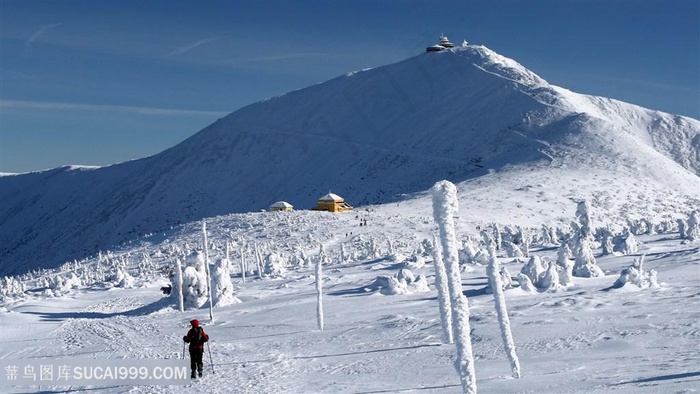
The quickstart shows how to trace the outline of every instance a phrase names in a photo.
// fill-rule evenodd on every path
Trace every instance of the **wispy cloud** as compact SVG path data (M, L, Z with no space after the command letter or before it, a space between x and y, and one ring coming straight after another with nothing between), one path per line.
M251 57L247 57L236 59L240 62L260 62L273 61L295 59L302 58L325 57L338 57L343 55L337 55L326 53L290 53L286 54L272 55L267 56Z
M225 116L229 112L176 109L128 106L112 105L90 104L55 102L44 102L13 100L0 100L0 108L17 109L32 109L55 110L101 111L115 111L135 113L144 115L167 116L196 116L219 117Z
M214 40L216 38L212 37L206 39L200 40L178 48L166 55L166 57L172 57L176 56L181 55L198 47Z
M29 49L34 42L36 41L48 31L52 29L62 25L62 23L53 23L55 24L51 24L43 26L36 31L25 43L25 49Z

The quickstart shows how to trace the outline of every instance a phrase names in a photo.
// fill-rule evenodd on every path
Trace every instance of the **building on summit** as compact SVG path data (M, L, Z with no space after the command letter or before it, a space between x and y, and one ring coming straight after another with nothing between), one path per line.
M427 47L426 50L428 52L432 52L443 51L450 48L453 48L455 45L451 42L449 40L446 36L442 35L441 36L438 44Z

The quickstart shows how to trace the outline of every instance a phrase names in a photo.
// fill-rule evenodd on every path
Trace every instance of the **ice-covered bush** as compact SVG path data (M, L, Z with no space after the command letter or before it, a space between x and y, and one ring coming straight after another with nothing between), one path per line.
M264 267L264 271L265 275L272 277L279 277L284 275L287 273L286 262L279 253L270 253L265 259Z
M129 274L125 268L121 267L117 267L116 272L111 279L111 282L114 286L122 288L134 288L135 279Z
M525 255L519 246L514 243L510 241L505 241L504 239L503 244L503 246L505 250L508 257L517 258L523 258L526 256Z
M390 276L379 276L369 288L373 290L379 290L380 294L390 295L411 294L421 292L429 292L430 290L425 276L421 275L415 276L409 269L401 269L397 274Z
M542 276L545 271L545 268L539 256L532 256L524 266L522 267L521 272L522 274L526 275L535 286L539 287L538 284Z
M633 233L629 230L625 229L624 233L620 236L615 246L614 250L625 255L634 254L639 251L639 243Z
M646 271L643 270L644 256L643 254L639 259L635 259L631 266L622 270L620 276L615 283L614 287L621 287L627 284L633 285L641 289L652 288L658 288L659 286L657 282L657 272L653 269Z
M571 277L571 271L573 264L566 260L563 266L556 262L542 262L538 256L532 256L528 262L522 268L518 277L521 282L521 288L526 291L530 292L540 290L552 292L557 291L573 284Z

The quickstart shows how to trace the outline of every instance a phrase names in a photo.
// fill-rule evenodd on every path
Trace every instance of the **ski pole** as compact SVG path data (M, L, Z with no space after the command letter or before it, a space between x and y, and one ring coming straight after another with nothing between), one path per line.
M186 343L183 341L182 359L186 358L185 357L185 353Z
M210 358L210 362L212 370L212 373L215 374L213 361L212 358L210 348L208 342L205 343L207 343L207 347L209 354Z

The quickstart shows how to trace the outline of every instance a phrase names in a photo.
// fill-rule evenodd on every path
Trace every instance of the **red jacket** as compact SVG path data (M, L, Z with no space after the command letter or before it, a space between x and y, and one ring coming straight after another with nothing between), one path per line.
M188 331L187 335L183 337L184 342L190 343L189 349L190 351L194 350L198 350L203 351L203 344L208 341L209 337L204 331L202 327L193 327Z

